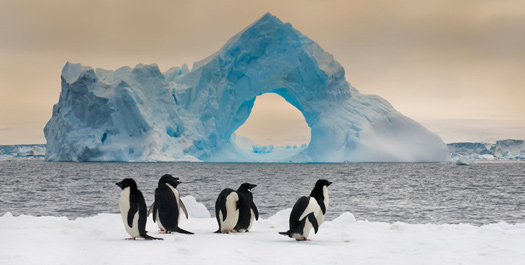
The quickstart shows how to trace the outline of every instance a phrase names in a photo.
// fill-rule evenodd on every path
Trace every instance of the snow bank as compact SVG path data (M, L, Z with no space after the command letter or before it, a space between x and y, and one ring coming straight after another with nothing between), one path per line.
M503 222L479 227L466 224L448 225L389 223L358 221L348 211L332 221L324 221L317 234L311 233L309 242L298 242L277 233L287 229L288 217L291 209L282 210L269 218L256 221L250 233L222 234L213 233L217 228L216 220L203 212L204 206L188 196L183 198L190 215L189 219L181 219L181 227L195 233L195 235L171 234L158 234L156 225L149 217L147 225L150 235L164 238L164 241L123 240L128 237L119 214L99 214L92 217L69 220L64 217L47 217L21 216L15 217L9 212L0 218L0 244L2 248L0 259L4 265L16 264L191 264L351 264L522 264L525 258L525 224L511 225Z

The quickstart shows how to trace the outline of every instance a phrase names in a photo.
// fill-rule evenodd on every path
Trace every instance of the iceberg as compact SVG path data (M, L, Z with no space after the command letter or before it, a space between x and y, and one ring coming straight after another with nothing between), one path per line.
M156 64L120 68L116 70L97 69L67 62L62 71L62 88L58 103L53 106L53 115L43 130L47 141L46 161L177 161L250 162L254 161L277 162L407 162L444 161L450 156L447 147L441 138L418 123L395 110L387 101L378 96L361 94L346 81L344 68L316 43L285 22L268 13L231 38L219 51L204 59L194 63L191 72L187 66L174 67L163 73ZM254 105L256 97L266 93L276 93L301 112L311 130L311 139L307 146L299 148L282 148L274 158L272 148L243 148L236 140L235 131L247 120Z
M34 144L32 145L0 145L0 158L33 158L37 157L39 158L45 156L46 146L41 144Z
M465 142L451 143L447 145L451 154L451 159L456 160L464 157L469 159L478 160L525 160L525 140L505 139L507 140L499 140L494 143L470 142Z

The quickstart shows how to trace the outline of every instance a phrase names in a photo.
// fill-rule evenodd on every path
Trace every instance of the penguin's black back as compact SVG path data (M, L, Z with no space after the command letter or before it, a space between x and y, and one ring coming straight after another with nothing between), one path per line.
M179 206L177 203L176 198L174 194L170 188L166 185L159 186L155 191L155 203L154 207L153 216L154 220L156 219L158 211L158 216L162 224L167 231L176 231L178 227L179 213Z
M227 188L223 190L222 190L217 199L215 205L215 213L218 224L219 224L219 228L218 232L220 231L221 227L220 228L221 221L219 216L219 212L223 212L223 220L225 220L227 215L226 206L226 199L230 193L235 192L233 189Z
M311 192L310 196L316 199L324 215L325 213L326 215L326 206L324 203L324 197L323 188L326 186L328 186L332 183L328 181L323 179L319 179L316 183L314 188Z
M253 203L253 196L251 192L245 191L246 192L237 191L237 192L239 196L239 218L237 224L234 229L237 230L243 229L247 229L249 227L251 219L251 213L252 205L255 206Z
M299 219L306 209L307 208L310 201L310 197L306 196L301 196L298 200L294 205L291 212L289 220L290 229L291 228L297 225L300 220Z

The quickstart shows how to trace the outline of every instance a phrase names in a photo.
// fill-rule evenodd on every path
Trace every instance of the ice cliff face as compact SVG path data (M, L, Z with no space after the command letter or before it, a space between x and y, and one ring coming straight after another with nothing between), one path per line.
M275 92L302 112L311 131L311 142L289 157L279 157L278 161L314 162L367 161L442 161L448 157L448 150L441 138L395 110L388 102L377 96L361 94L346 81L342 66L311 40L270 14L266 15L230 39L219 51L194 65L190 72L187 67L173 68L162 74L156 65L138 65L134 68L124 67L114 71L98 69L67 63L62 71L62 89L59 101L53 108L53 116L44 129L47 141L46 160L87 161L176 161L180 160L223 161L260 161L257 157L236 145L231 136L248 119L257 95Z

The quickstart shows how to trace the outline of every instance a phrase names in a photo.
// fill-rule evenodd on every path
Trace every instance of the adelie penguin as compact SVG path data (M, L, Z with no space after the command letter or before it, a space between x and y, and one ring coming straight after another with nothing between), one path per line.
M295 204L292 209L289 220L289 230L285 232L278 232L280 234L294 238L298 241L308 240L308 235L313 227L316 234L319 228L324 219L329 202L328 192L327 187L333 183L323 179L321 179L316 182L315 186L310 195L301 197Z
M184 211L186 218L188 218L187 210L180 197L179 191L177 190L177 186L181 183L178 178L176 178L169 174L165 174L159 179L158 186L155 191L155 200L150 209L153 213L153 219L157 224L162 234L165 233L177 232L187 234L192 234L194 233L182 229L178 226L181 213L180 208Z
M126 230L131 237L126 240L135 240L137 237L141 237L147 240L162 240L162 238L157 238L149 236L145 230L147 218L147 210L145 201L143 195L140 190L138 190L136 182L130 178L126 178L115 184L122 189L119 201L119 206L123 222Z
M234 232L234 228L235 228L239 219L239 205L240 205L238 193L232 189L228 188L222 190L217 199L215 205L215 213L219 228L215 233L227 233Z
M254 220L258 220L258 211L256 206L253 201L253 193L250 191L258 185L248 183L244 183L238 188L237 193L239 197L239 217L236 225L234 228L235 231L240 232L248 232L252 225Z

